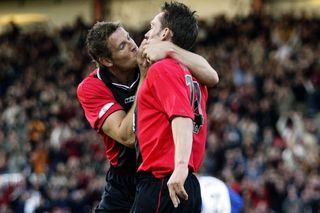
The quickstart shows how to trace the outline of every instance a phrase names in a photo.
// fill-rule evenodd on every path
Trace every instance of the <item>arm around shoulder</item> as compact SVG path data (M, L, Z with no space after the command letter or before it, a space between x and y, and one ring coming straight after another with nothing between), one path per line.
M179 46L172 44L172 48L171 49L168 53L168 57L169 56L175 59L181 63L187 66L192 74L193 75L197 78L199 82L209 87L213 87L214 86L219 82L219 78L218 74L215 69L211 66L205 58L199 55L186 50L179 47Z
M139 90L145 78L146 77L141 75L139 83L134 102L130 109L127 113L125 111L121 110L116 111L110 115L106 119L103 124L102 127L103 132L118 142L128 147L133 148L134 148L135 136L134 131L133 133L134 112L137 102L137 95Z
M215 86L219 81L219 77L217 73L208 62L205 58L199 55L186 50L176 45L169 41L159 41L151 40L148 44L144 46L143 53L147 58L154 62L167 57L170 57L187 66L191 72L193 76L197 78L199 82L209 87Z

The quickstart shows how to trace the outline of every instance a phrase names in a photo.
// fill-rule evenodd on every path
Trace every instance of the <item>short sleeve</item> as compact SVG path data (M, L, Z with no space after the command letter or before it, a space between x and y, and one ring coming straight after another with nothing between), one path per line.
M78 99L84 111L86 118L90 124L92 128L93 128L99 132L105 120L109 115L118 110L123 110L122 106L116 101L111 91L98 79L92 79L86 79L81 83L79 85L77 89L77 93Z

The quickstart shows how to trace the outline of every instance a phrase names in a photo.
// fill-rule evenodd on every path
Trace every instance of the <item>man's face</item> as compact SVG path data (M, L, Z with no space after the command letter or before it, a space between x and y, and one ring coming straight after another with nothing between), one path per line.
M130 69L130 70L136 67L137 65L136 59L138 48L136 44L130 36L129 34L124 28L120 27L108 38L107 42L112 54L112 61L113 67L115 67L125 71Z
M149 41L151 39L157 39L162 40L161 36L162 28L161 23L160 21L164 13L162 12L160 13L154 17L154 18L150 23L150 27L149 31L145 34L145 38Z

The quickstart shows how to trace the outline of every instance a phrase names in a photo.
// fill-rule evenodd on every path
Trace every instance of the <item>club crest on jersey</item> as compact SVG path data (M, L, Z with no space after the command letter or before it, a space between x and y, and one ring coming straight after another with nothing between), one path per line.
M135 96L129 96L131 97L125 98L124 103L127 104L133 102L134 102Z

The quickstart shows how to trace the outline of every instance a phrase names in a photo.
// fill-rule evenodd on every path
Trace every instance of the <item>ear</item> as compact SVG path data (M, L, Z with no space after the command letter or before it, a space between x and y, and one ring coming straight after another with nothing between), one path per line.
M171 40L173 36L173 32L168 28L167 27L163 29L161 35L161 40L165 41L170 40Z
M100 63L106 67L110 67L114 65L113 64L112 60L104 57L99 59Z

